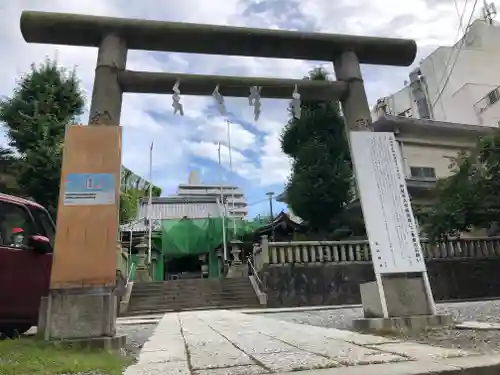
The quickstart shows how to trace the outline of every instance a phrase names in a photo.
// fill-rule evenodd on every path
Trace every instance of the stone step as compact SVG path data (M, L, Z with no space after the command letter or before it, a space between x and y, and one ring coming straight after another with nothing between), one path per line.
M157 303L145 303L137 305L129 305L129 311L145 310L162 309L168 308L191 307L201 308L205 306L216 306L220 307L231 306L239 306L243 305L247 306L258 307L259 304L257 299L253 300L229 300L221 301L223 300L201 301L190 301L186 300L180 301L176 301Z
M227 283L211 284L201 284L203 283L195 284L165 284L159 287L155 286L147 287L136 287L134 284L133 290L136 292L154 292L170 290L208 290L206 291L215 290L217 291L224 290L243 289L248 288L252 288L252 285L249 280L245 283L239 283L231 284Z
M144 311L144 310L151 311L179 310L202 309L208 307L212 307L222 309L226 309L238 307L243 308L258 308L261 306L257 303L242 301L238 302L234 301L231 303L226 303L213 301L202 304L182 303L161 304L160 306L156 304L139 306L129 308L129 312Z
M253 291L249 291L245 293L225 293L203 294L196 295L186 293L182 294L151 295L145 296L137 296L132 294L130 301L132 304L136 301L152 301L175 300L185 299L194 300L204 300L223 299L246 298L257 298L255 293Z
M137 287L134 283L133 292L136 295L164 294L171 293L205 293L244 292L247 290L254 290L249 280L245 280L245 282L230 283L224 282L226 283L205 283L201 282L195 283L173 282L162 283L160 286L143 286Z
M255 297L237 298L225 298L203 299L193 299L185 298L181 299L165 300L141 300L131 301L128 309L140 309L146 307L144 306L153 307L157 306L159 307L171 305L186 305L199 306L215 304L216 305L225 305L248 304L252 304L254 305L259 303L258 299L254 296Z
M245 278L246 279L229 279L232 281L224 280L216 280L202 279L194 281L190 280L181 280L162 282L140 283L134 283L134 290L152 290L170 288L174 289L175 288L200 287L208 288L219 287L226 287L245 286L250 284L250 280Z
M144 283L146 282L134 283L128 311L126 316L133 314L140 315L141 313L191 310L210 309L243 308L259 308L260 304L249 278L237 278L233 279L191 279Z
M206 279L198 278L178 279L174 280L152 281L142 281L134 283L137 285L159 285L163 284L184 283L184 284L191 283L195 283L199 282L208 283L234 283L242 281L247 281L250 279L247 277L237 277L235 278L204 278Z
M256 298L256 294L252 291L250 291L243 293L224 293L202 294L190 294L186 293L180 294L155 294L146 296L142 295L139 296L132 294L130 301L135 301L152 300L150 301L159 300L157 301L165 300L188 299L222 299L226 298L230 299L235 298L243 298L247 297Z
M242 293L246 293L247 291L254 292L253 288L250 284L249 286L234 287L230 288L229 287L219 288L180 288L172 289L168 288L164 289L148 290L137 290L133 289L132 294L138 296L165 295L193 294L194 295L218 294L231 293L235 294Z
M120 316L128 317L126 316L136 316L147 315L160 314L169 312L180 311L187 311L185 310L194 311L212 310L223 309L227 310L238 309L252 309L261 308L261 305L228 305L222 306L212 305L208 305L200 307L186 306L162 308L158 308L137 310L130 310Z

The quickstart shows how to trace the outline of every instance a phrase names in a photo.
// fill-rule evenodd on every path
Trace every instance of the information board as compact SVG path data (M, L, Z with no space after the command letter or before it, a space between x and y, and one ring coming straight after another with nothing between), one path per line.
M406 185L404 170L398 145L393 133L367 132L350 132L351 151L357 184L375 272L380 274L418 272L425 272L426 268L408 192Z
M82 173L69 173L66 177L64 185L64 205L80 206L97 205L110 205L115 204L115 194L116 186L114 174L104 173L90 173L86 174Z

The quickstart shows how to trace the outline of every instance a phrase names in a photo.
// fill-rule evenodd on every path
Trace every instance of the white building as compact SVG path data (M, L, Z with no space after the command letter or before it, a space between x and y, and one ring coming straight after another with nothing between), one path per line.
M222 195L228 209L228 216L247 219L248 215L248 204L243 192L237 186L229 185L212 185L202 184L199 179L198 174L194 171L190 173L188 184L179 184L177 191L177 197L205 197L220 198L222 189Z
M497 129L490 127L438 121L423 119L413 119L389 115L385 115L372 124L373 130L377 132L391 132L395 134L401 154L407 186L413 202L417 204L432 204L435 194L437 180L448 177L454 173L453 161L459 153L468 151L474 148L479 137L490 135L494 133Z
M496 22L490 23L484 20L476 20L470 26L461 40L452 47L439 47L426 58L421 61L419 66L410 73L404 88L392 95L378 100L372 111L372 117L374 121L385 114L425 119L455 123L498 127L500 123L500 24Z
M376 132L389 132L394 133L399 146L408 190L413 202L417 205L431 205L436 199L436 184L439 179L448 177L454 173L452 166L453 159L461 152L468 151L474 148L479 137L493 134L497 130L492 127L437 121L426 119L405 118L400 116L384 115L372 123L372 130ZM286 192L277 196L278 201L287 203Z

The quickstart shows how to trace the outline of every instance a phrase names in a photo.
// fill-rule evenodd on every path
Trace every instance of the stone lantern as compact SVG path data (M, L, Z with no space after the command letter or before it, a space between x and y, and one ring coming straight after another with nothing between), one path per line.
M242 242L238 240L234 240L230 242L231 249L231 253L233 257L232 263L236 265L242 264L242 260L240 259L240 255L242 251L241 248L241 246Z
M146 264L146 260L147 256L146 251L148 250L148 246L146 243L145 238L143 238L140 244L134 247L137 251L137 255L138 261L136 267L134 281L139 282L144 282L151 281L151 277L149 271L149 269Z
M247 265L243 263L240 257L241 251L242 253L241 246L242 242L238 240L234 240L230 242L231 249L231 253L233 257L232 263L231 263L227 277L230 278L240 278L248 276L248 269Z

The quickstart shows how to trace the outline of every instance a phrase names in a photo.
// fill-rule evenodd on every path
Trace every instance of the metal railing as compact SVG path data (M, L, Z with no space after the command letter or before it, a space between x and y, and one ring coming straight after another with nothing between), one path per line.
M129 273L128 271L127 278L127 284L126 284L128 287L128 283L129 284L132 273L135 267L135 263L132 262L130 266Z

